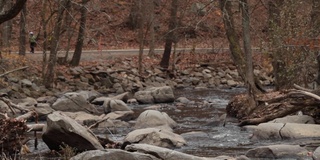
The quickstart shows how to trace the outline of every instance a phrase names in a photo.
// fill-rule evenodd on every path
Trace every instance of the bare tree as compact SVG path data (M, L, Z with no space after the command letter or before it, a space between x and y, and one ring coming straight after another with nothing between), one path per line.
M281 26L281 14L280 16L281 11L281 7L283 4L283 2L282 1L272 0L268 2L269 10L269 29L268 29L271 42L271 45L274 46L280 46L281 42L282 43L280 38L278 37L280 36L279 33ZM272 61L275 78L275 81L276 87L279 91L281 84L286 82L284 80L282 83L281 78L281 73L283 73L285 68L284 67L281 60L283 59L280 56L282 55L280 49L276 49L272 54Z
M41 19L43 34L43 39L44 39L42 47L43 51L43 55L42 68L42 78L45 79L45 74L47 62L47 51L46 53L48 44L47 37L47 26L46 15L48 2L47 0L43 0L42 3Z
M148 55L149 57L153 57L155 54L155 28L154 30L155 24L154 26L155 20L155 12L154 14L155 9L154 9L155 7L154 0L147 0L147 8L149 8L149 16L148 18L150 34L148 35L150 35L149 46L149 51Z
M240 42L237 31L236 32L235 26L234 17L232 9L232 1L228 0L220 0L220 7L223 13L223 19L227 37L229 42L229 46L231 54L233 61L235 64L240 75L244 82L248 82L248 78L246 77L247 63L245 57L245 55L241 48ZM255 79L253 85L251 81L249 85L253 93L261 93L263 89L260 87L260 83ZM248 32L248 26L249 20L247 16L248 16L246 12L243 12L244 19L243 23L245 31ZM245 43L246 47L251 47L249 43L250 43L250 38L246 36ZM246 52L250 51L251 50L247 48ZM242 0L243 4L246 4L243 2ZM247 8L242 8L245 9ZM247 73L250 74L252 73Z
M176 34L175 34L177 26L177 20L178 4L178 0L172 0L171 3L170 17L169 22L169 26L168 30L169 30L166 36L165 47L164 51L160 64L161 67L165 69L168 69L169 65L170 57L171 55L172 45L176 40Z
M58 5L59 5L56 19L56 23L54 27L54 33L51 42L50 54L46 72L44 79L44 83L45 87L50 88L53 86L54 78L54 70L56 63L56 59L57 55L58 45L60 37L60 33L62 24L63 15L65 8L65 7L67 0L60 0L58 1Z
M26 6L25 4L21 12L20 21L20 29L19 46L19 55L25 55L26 53L26 34L27 36L26 29L26 17L27 11Z
M79 65L81 57L83 45L83 43L85 36L86 26L87 12L87 8L85 6L89 0L82 0L82 4L80 11L81 14L80 23L78 35L77 41L74 54L73 55L72 59L70 63L72 66L76 66Z
M69 51L71 46L71 40L73 36L74 32L73 27L71 27L72 25L72 14L71 16L72 12L71 1L69 0L68 1L66 5L67 14L66 12L65 16L65 27L64 27L66 30L67 40L67 44L66 53L64 58L64 62L65 64L68 60Z
M250 20L249 9L247 0L240 0L240 6L242 13L242 20L243 36L243 40L246 63L246 79L248 95L250 98L249 97L249 102L250 106L254 108L257 106L256 101L256 94L260 93L258 89L255 87L255 83L253 70L253 66L252 53L251 45L250 26Z
M320 32L319 30L320 26L320 1L318 0L312 0L312 4L311 21L312 25L311 30L311 37L314 38L317 43L314 45L319 46L320 46L319 41L319 39L315 39L319 36ZM317 60L318 68L317 77L315 81L316 81L319 86L320 84L320 51L318 47L316 51L317 53L318 51L317 56Z
M312 6L311 17L312 29L312 33L311 37L315 37L319 36L320 32L319 30L320 26L320 1L318 0L312 0Z
M140 75L142 72L142 62L144 46L144 25L145 17L143 16L144 14L143 4L145 4L145 1L143 0L138 0L138 8L139 8L137 20L138 21L138 25L139 29L138 32L139 48L139 56L138 65L139 63L138 67L139 73Z

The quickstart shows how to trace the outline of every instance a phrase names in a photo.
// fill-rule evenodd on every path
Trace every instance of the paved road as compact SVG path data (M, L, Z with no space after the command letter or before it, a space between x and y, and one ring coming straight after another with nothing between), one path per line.
M137 54L139 53L139 49L116 49L112 50L84 50L81 52L86 53L100 53L115 54L119 54L123 53L128 54ZM211 52L212 54L212 48L196 48L195 50L196 52L205 53ZM192 48L178 48L177 51L180 52L191 52L192 50ZM217 49L214 49L214 52L224 52L230 50L227 48L221 48ZM155 49L155 52L158 53L163 53L164 49ZM149 49L144 49L144 53L148 53L149 51ZM34 53L38 54L43 52L42 51L37 51ZM59 51L59 53L66 53L63 51ZM73 51L70 51L70 53L73 53Z
M116 50L83 50L82 52L82 56L81 60L98 60L102 58L108 58L116 56L129 56L138 55L139 51L138 49L118 49ZM198 53L223 53L229 51L229 48L220 48L216 49L208 48L197 48L194 50ZM43 51L36 51L35 54L31 54L27 52L27 57L36 58L40 60L42 56ZM192 48L178 48L177 51L180 52L184 52L188 53L192 51ZM156 54L161 54L163 53L164 49L155 49ZM65 56L65 51L58 51L58 56ZM150 49L144 49L144 54L148 54L149 50ZM74 51L70 51L69 58L71 58ZM253 48L253 50L258 50L258 48ZM47 53L49 54L49 50Z
M111 54L122 54L120 53L127 54L137 54L139 53L139 49L113 49L111 50L83 50L82 53L101 53L106 54L104 53ZM222 53L230 50L228 49L230 48L214 48L216 49L208 48L197 48L194 50L198 53ZM192 48L178 48L177 51L180 52L191 52L192 50ZM163 53L164 49L155 49L155 52L158 53ZM144 49L144 53L146 53L146 55L149 51L149 49ZM42 53L42 51L36 51L36 54ZM58 51L58 53L65 53L65 51ZM259 50L259 48L251 48L254 50ZM72 54L74 52L72 51L68 52ZM49 54L49 51L48 52Z

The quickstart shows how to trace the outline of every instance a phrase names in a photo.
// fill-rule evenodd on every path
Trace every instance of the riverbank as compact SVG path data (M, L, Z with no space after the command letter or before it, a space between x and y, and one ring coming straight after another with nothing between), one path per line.
M137 56L114 56L106 54L89 53L85 53L82 57L81 65L76 67L69 67L62 65L56 66L56 71L54 84L54 88L48 89L42 87L41 72L41 63L42 59L41 54L28 54L25 60L16 60L19 61L29 61L32 65L27 69L16 72L8 77L7 88L1 91L13 97L21 98L29 96L34 97L49 95L53 95L59 92L83 90L93 89L105 94L119 94L125 92L133 93L148 87L167 86L174 88L196 88L194 89L218 88L243 87L243 83L236 69L227 53L222 53L194 54L186 53L182 54L178 57L179 61L175 66L173 71L171 67L168 71L161 69L158 65L160 61L160 57L151 58L144 56L142 73L138 74L138 60ZM263 69L257 65L254 73L259 76L263 85L267 86L273 84L273 79L270 70ZM264 60L256 55L256 63Z

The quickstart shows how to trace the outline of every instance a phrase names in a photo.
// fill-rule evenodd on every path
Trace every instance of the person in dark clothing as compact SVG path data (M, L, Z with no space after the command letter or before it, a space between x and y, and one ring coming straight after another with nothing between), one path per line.
M33 32L28 33L30 34L29 40L30 44L30 47L31 51L29 52L34 53L34 49L36 46L36 38L33 33Z

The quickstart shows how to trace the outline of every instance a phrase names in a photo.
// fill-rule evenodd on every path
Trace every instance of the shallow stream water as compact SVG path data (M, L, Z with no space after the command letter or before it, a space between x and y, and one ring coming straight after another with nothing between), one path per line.
M160 104L162 107L160 111L165 112L178 123L179 127L175 128L174 132L183 136L187 140L187 145L181 148L175 150L193 155L208 157L214 157L222 155L236 156L245 154L248 150L257 146L276 144L294 144L305 143L303 142L281 141L259 141L254 142L250 140L251 133L242 129L237 126L237 120L228 117L226 124L224 127L219 123L219 117L225 113L225 108L232 96L246 91L240 87L235 89L220 89L200 90L184 89L175 91L175 98L184 97L197 102L201 102L205 101L210 102L211 105L201 106L194 104L183 106L179 106L175 107L174 104ZM131 128L117 128L114 130L100 130L95 134L103 135L107 134L110 139L121 142L126 135L133 129ZM32 146L32 142L31 140L30 148L33 153L39 153L49 150L43 142L39 143L37 152ZM135 106L130 106L134 111L136 117L145 110L144 108L151 105L137 105Z

